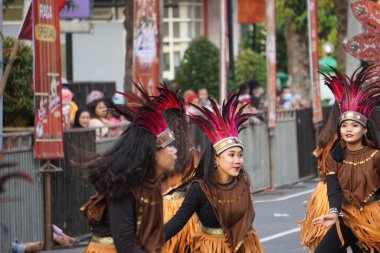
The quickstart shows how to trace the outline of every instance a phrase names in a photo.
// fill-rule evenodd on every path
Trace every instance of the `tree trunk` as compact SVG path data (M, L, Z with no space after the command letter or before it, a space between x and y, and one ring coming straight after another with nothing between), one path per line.
M341 71L344 71L344 67L346 63L346 53L343 46L344 45L343 43L347 36L347 29L348 13L349 1L347 0L334 0L335 6L335 10L337 18L338 32L338 44L336 48L336 55L338 66Z
M131 91L132 87L133 77L133 43L134 35L133 37L134 19L134 1L129 0L125 0L125 8L124 12L125 16L124 27L126 31L126 42L125 47L126 45L125 66L124 88L125 91Z
M293 22L290 18L286 17L285 24L285 36L287 51L287 55L288 73L290 78L290 86L293 92L298 94L305 98L310 98L310 80L308 76L308 63L309 58L307 48L307 41L308 39L306 34L301 34L296 31L294 25L293 27Z

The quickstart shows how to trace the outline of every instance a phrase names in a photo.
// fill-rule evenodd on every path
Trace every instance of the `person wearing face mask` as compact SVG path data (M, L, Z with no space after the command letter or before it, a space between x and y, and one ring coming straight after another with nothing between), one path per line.
M90 243L83 253L145 252L150 253L159 253L164 242L163 217L163 208L160 181L161 177L174 169L177 150L172 144L175 139L173 132L169 129L161 111L157 109L155 104L141 87L137 86L142 94L141 99L133 94L128 94L140 102L138 107L114 107L131 121L131 126L126 129L114 146L103 154L99 154L82 165L87 173L88 178L99 194L103 196L106 201L106 206L100 221L93 225L93 235Z
M194 179L189 188L184 201L180 208L173 218L164 225L166 240L178 233L195 212L198 216L201 229L194 235L189 247L190 252L214 252L225 253L230 252L259 253L263 252L259 239L252 225L255 216L250 189L250 182L247 174L243 169L243 149L242 142L238 138L238 130L241 124L249 118L256 115L249 113L243 113L244 107L237 110L239 94L234 90L224 102L222 112L226 117L222 117L215 100L210 99L213 111L206 108L195 107L199 111L199 115L192 115L191 119L205 132L212 144L205 150L198 167Z
M380 252L380 191L380 151L374 148L373 142L367 137L372 130L367 123L367 119L376 106L380 106L380 81L376 75L379 65L371 65L356 71L351 78L334 69L336 76L325 76L325 82L332 91L339 104L340 114L338 131L338 140L326 159L326 172L327 192L329 204L329 212L314 219L314 225L329 229L316 248L315 253L345 252L346 247L351 246L354 252Z
M200 101L200 106L204 107L211 108L211 104L209 100L209 97L208 92L206 88L202 88L198 90L198 97Z

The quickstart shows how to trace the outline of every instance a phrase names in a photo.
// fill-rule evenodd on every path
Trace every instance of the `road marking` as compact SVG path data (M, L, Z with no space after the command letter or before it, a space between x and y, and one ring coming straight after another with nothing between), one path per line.
M261 203L272 202L281 201L297 197L303 195L308 194L314 191L316 189L312 189L308 190L301 192L293 194L283 197L273 199L263 200L257 200L253 202L255 203Z
M299 226L298 228L293 229L286 231L273 235L260 239L260 241L261 243L271 240L281 237L294 233L299 232L300 230Z

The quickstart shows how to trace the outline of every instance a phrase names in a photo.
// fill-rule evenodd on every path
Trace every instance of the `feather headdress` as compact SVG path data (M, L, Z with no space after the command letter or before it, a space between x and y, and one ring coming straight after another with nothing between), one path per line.
M366 67L360 67L352 74L351 78L344 74L343 74L336 69L332 68L336 76L328 75L324 75L325 79L325 83L330 89L332 91L340 109L340 124L345 120L353 120L365 126L368 118L375 106L380 106L380 84L379 79L376 75L379 65L370 65Z
M242 124L251 117L259 115L252 113L244 113L244 108L249 104L246 104L238 109L239 100L238 102L239 93L235 90L228 95L227 100L224 100L221 113L216 103L213 99L209 99L211 103L211 109L204 107L193 105L202 115L190 115L191 120L197 124L205 133L207 135L215 150L217 155L232 147L238 146L243 148L241 140L238 138L238 134L241 129Z
M162 111L164 111L168 109L179 109L181 112L182 117L186 117L186 112L182 97L179 94L179 90L177 90L169 89L165 83L161 83L159 88L158 86L158 94L159 94L155 99L156 108Z
M163 116L162 111L158 107L155 101L154 97L150 96L149 95L142 85L134 84L135 88L140 92L140 96L129 92L125 93L121 93L127 98L130 103L123 107L119 107L113 106L115 110L124 116L132 122L132 127L142 128L152 133L157 138L156 143L156 147L164 148L173 142L175 139L173 132L169 129L167 124Z

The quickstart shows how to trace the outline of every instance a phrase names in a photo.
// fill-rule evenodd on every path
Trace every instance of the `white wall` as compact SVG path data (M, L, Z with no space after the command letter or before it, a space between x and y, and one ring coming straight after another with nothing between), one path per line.
M123 85L125 60L125 32L122 22L99 22L94 24L94 28L92 34L73 34L73 73L74 81L116 81L116 90L123 91ZM4 36L9 36L16 37L18 33L22 22L5 22L3 25L3 32ZM65 36L61 36L61 44L65 44Z
M116 90L121 91L123 90L124 69L125 63L125 33L123 23L116 23L94 23L94 29L92 34L73 34L73 75L75 81L116 81Z
M208 0L208 36L209 40L213 43L220 49L220 4L221 0ZM233 21L233 41L234 55L238 55L238 46L240 39L241 27L239 23L237 18L238 14L238 8L237 1L232 1Z
M359 22L355 17L353 14L351 7L350 7L353 2L356 2L356 0L350 0L349 3L348 13L347 36L347 41L351 39L353 37L363 32L361 28L361 24ZM360 61L352 56L350 54L346 53L346 74L350 77L359 66L360 68Z

